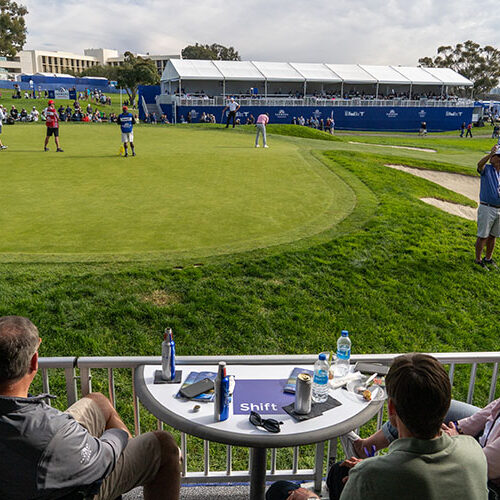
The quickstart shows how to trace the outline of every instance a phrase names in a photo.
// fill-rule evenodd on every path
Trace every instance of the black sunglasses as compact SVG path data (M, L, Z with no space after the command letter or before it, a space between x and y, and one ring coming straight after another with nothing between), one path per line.
M274 419L263 419L257 412L251 411L249 416L249 420L253 425L258 427L262 427L269 432L276 433L280 433L280 425L284 424Z

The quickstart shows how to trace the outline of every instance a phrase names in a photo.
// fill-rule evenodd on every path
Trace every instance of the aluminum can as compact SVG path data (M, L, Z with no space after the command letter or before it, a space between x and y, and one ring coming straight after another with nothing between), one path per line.
M310 413L311 409L312 393L312 378L309 374L305 373L300 373L297 377L296 383L295 400L295 406L294 406L296 414L306 414Z

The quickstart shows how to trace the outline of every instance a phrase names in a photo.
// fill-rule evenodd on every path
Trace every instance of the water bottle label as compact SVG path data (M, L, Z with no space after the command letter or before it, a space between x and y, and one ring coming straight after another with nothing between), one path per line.
M315 373L313 378L313 382L316 384L320 385L324 385L328 383L328 373L324 370L320 370L320 371Z
M346 348L342 348L337 350L337 358L340 359L347 360L350 358L351 350Z

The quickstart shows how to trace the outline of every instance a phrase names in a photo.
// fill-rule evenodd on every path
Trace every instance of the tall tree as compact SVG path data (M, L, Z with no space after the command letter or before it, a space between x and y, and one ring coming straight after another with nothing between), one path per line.
M474 82L474 88L477 94L487 93L498 85L500 80L500 50L488 45L482 47L477 43L469 40L463 43L456 44L455 47L449 46L440 46L437 50L437 56L433 58L429 57L424 57L419 59L419 63L428 67L447 67L452 69Z
M116 79L118 87L126 89L130 102L134 104L137 94L139 85L152 85L159 84L160 78L155 64L152 60L138 56L134 56L131 52L124 52L125 59L123 65L116 68Z
M186 59L198 59L217 60L240 61L241 59L238 52L232 47L226 47L220 44L204 45L196 43L195 45L188 45L181 51L182 57Z
M23 48L26 38L27 31L24 17L28 12L27 7L10 0L0 0L0 56L12 57Z

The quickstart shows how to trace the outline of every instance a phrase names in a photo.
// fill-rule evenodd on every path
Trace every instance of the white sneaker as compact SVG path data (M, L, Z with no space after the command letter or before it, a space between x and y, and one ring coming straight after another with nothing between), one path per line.
M265 148L268 148L268 146L266 145L262 146Z
M8 148L8 146L3 145L3 147L2 145L0 149L4 150Z
M258 148L261 146L258 144L256 144L255 147Z
M340 441L345 454L346 459L353 457L361 458L357 453L354 447L353 443L361 438L355 432L351 431L349 433L339 436Z

